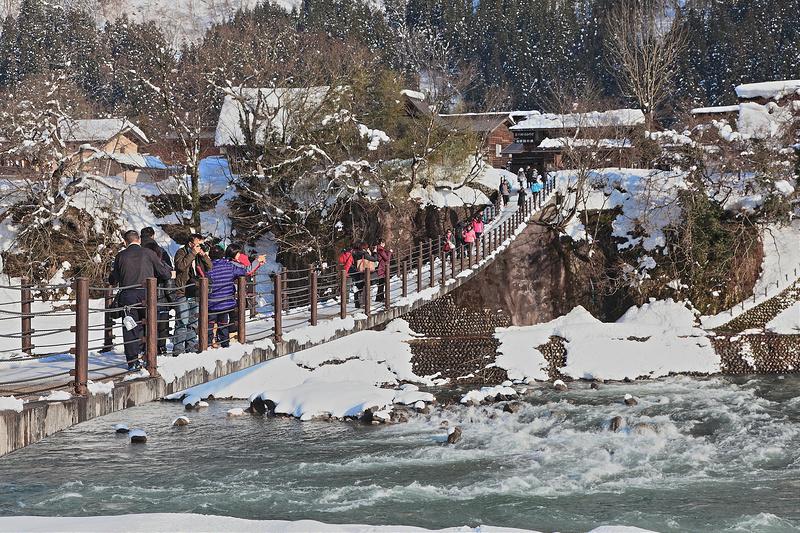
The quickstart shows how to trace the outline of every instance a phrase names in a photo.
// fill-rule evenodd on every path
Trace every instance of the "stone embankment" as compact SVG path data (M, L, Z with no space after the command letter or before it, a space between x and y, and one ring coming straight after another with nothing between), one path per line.
M715 330L716 336L712 338L714 349L721 357L723 373L730 374L765 373L800 373L800 335L777 334L764 330L765 326L779 314L800 299L800 279L775 296L753 307Z

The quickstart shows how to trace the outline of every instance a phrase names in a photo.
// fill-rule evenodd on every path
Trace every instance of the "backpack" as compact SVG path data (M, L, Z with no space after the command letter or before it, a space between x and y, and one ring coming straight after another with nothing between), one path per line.
M340 253L338 258L338 262L344 265L344 272L348 272L353 262L353 257L351 252L347 249L343 249Z

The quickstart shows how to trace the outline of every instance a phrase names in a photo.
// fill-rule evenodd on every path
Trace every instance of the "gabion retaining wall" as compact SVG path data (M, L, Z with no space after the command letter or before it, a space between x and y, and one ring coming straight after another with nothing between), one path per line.
M437 376L448 379L453 383L500 383L508 378L505 370L490 366L495 360L498 342L493 336L496 327L508 327L512 321L506 315L485 310L472 310L457 306L451 295L446 295L404 316L414 332L424 335L425 339L411 341L412 355L411 363L415 374L421 376Z
M722 374L772 373L787 374L800 373L800 335L785 335L766 332L755 334L719 334L711 340L716 353L720 356L722 365Z

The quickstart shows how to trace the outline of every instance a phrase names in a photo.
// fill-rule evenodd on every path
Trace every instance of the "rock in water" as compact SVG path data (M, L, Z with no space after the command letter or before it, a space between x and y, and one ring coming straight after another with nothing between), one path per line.
M608 425L609 431L616 432L624 425L624 420L619 416L615 416L610 420Z
M243 416L244 414L244 409L240 408L234 408L229 410L228 410L226 414L226 417L236 417Z
M638 405L638 403L636 399L631 395L630 394L626 394L624 398L624 402L626 405L633 406Z
M367 424L368 425L373 423L374 417L372 409L366 409L363 414L360 420L363 424Z
M564 381L563 381L559 379L554 382L554 387L555 389L560 391L564 391L568 390L567 386Z
M128 433L130 430L128 426L124 424L116 424L115 429L116 433Z
M511 402L513 403L508 403L504 405L503 410L505 412L511 413L513 414L518 413L519 409L519 404L515 402Z
M450 429L448 432L447 442L450 444L454 444L459 441L462 435L462 431L460 427L456 425L456 427Z
M141 430L134 430L129 433L131 443L146 443L147 439L147 433Z
M183 416L179 416L172 420L171 426L185 426L189 424L189 420L187 417Z

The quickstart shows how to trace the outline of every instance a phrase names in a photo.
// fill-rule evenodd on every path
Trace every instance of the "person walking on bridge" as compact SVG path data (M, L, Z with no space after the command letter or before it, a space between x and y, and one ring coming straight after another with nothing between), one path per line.
M127 308L127 313L137 323L130 329L123 327L124 351L129 371L140 368L139 358L142 352L142 320L145 316L145 310L141 304L146 298L146 292L143 285L148 278L156 278L161 281L165 281L171 278L173 273L158 257L153 251L142 247L139 234L136 230L130 229L123 236L125 247L115 257L108 280L110 284L120 286L120 305Z
M510 198L511 188L510 184L508 180L504 179L500 186L499 191L502 197L503 201L504 207L507 207Z

